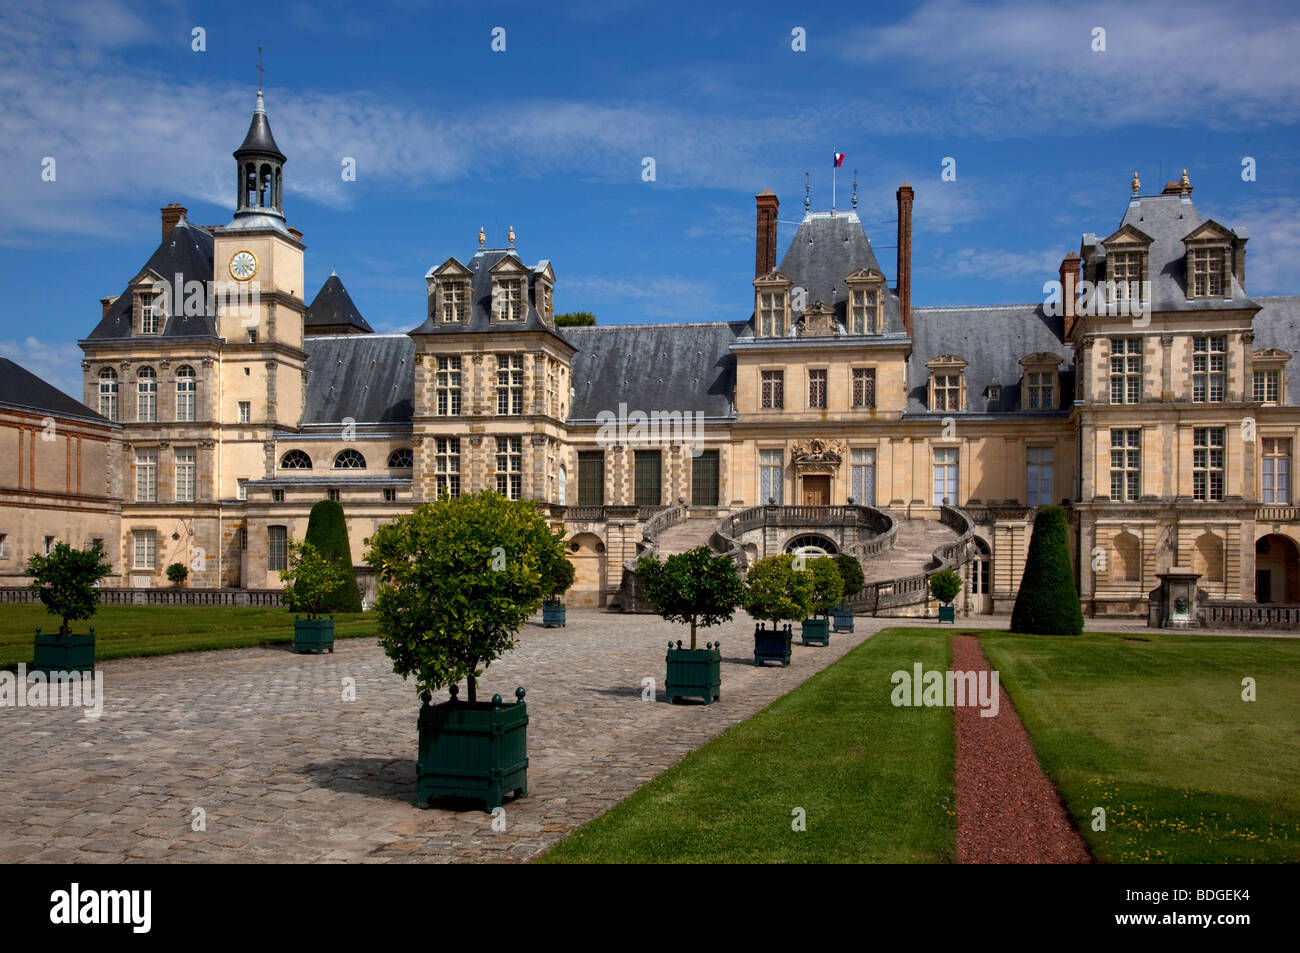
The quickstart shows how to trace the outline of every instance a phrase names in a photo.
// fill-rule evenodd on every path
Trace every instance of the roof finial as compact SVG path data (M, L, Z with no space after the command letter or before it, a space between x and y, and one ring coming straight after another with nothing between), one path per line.
M858 185L857 178L857 171L855 168L854 173L854 178L852 184L853 191L852 194L852 208L856 211L857 205L857 189Z
M263 47L259 44L258 49L258 59L257 68L259 76L258 81L258 93L261 94L263 85L263 77L264 69L262 63L262 51Z
M331 273L331 277L337 277L337 273L335 268L332 268Z
M515 234L513 230L513 226L509 226L508 231L508 239L509 245L513 248L515 241Z
M1190 192L1192 188L1188 177L1187 170L1184 168L1179 182L1180 188L1183 192Z
M483 227L481 227L478 238L479 247L483 248L485 244L485 232Z
M1140 187L1140 180L1137 171L1134 171L1131 184L1132 192L1134 196L1138 195Z
M806 212L810 211L810 173L806 171L805 174L806 181L805 186L805 198L804 203Z

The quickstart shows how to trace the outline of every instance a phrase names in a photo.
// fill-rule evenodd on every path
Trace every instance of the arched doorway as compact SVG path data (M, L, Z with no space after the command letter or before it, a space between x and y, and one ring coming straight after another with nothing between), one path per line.
M1260 603L1300 603L1300 551L1294 541L1283 535L1269 534L1256 542L1256 601Z
M972 610L976 613L988 613L992 612L991 587L991 554L988 544L979 537L974 537L975 553L971 563L969 596Z
M571 606L599 606L603 604L606 579L606 547L599 537L590 533L578 533L569 542L569 559L575 570L575 583L564 601Z

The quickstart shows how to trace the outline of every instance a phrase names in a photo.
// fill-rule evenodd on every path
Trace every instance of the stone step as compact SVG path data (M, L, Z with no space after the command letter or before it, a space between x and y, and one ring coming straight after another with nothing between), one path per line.
M689 518L666 528L658 534L657 548L661 558L685 552L700 546L709 546L709 541L717 525L717 520L713 518Z
M914 519L900 519L898 533L893 547L885 553L864 561L864 575L868 584L886 582L915 575L927 570L932 563L934 550L956 539L958 534L948 526L936 520Z

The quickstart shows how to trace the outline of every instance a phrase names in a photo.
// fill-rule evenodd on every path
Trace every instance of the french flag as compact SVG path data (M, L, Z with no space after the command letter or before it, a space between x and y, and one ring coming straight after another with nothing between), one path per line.
M841 167L846 154L840 153L834 153L833 155L835 168Z

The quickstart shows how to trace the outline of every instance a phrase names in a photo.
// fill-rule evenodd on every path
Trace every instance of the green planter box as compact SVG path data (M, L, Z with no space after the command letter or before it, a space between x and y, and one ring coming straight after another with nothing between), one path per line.
M321 654L326 651L334 653L334 623L332 618L302 619L295 616L295 631L293 651L297 653Z
M566 627L566 608L564 604L560 603L550 604L544 603L542 608L543 614L543 627Z
M35 632L34 660L30 671L41 671L46 673L67 671L94 672L95 637L93 626L87 635L70 634L64 638L57 633L43 634L39 628Z
M481 800L489 811L501 805L505 794L527 795L527 777L526 730L528 719L523 687L516 689L517 703L507 705L495 694L491 702L464 703L457 701L458 687L452 685L450 702L431 706L426 695L419 717L419 753L417 767L417 801L422 806L428 806L430 798L452 796Z
M784 666L788 666L791 658L792 635L792 626L788 624L778 630L770 630L759 624L755 630L754 664L758 665L770 661L780 662Z
M955 605L949 605L945 606L941 605L939 611L938 621L942 623L946 622L955 624Z
M833 631L838 632L854 632L854 615L852 611L844 609L842 605L836 607L833 611Z
M806 646L815 644L825 646L829 645L830 631L830 619L824 616L819 618L814 617L804 620L801 625L801 644Z
M677 698L700 697L706 704L720 700L720 643L706 643L706 649L683 649L679 640L675 647L669 641L667 655L667 674L665 686L665 700L672 704Z

